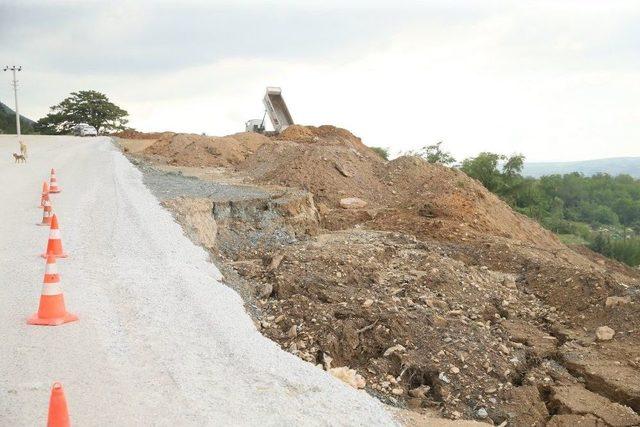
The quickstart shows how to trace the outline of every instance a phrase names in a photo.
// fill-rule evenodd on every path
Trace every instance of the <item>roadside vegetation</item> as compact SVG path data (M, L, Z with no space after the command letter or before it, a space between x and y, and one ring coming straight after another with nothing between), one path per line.
M525 158L521 155L506 156L489 152L483 152L475 157L465 159L457 166L468 175L478 180L489 190L503 199L517 211L537 220L546 228L558 234L563 242L570 244L584 244L597 252L632 266L640 266L640 180L624 174L615 177L605 174L589 176L577 173L547 175L539 178L525 177L521 174ZM424 158L431 163L453 164L455 160L449 153L442 151L440 142L410 153Z

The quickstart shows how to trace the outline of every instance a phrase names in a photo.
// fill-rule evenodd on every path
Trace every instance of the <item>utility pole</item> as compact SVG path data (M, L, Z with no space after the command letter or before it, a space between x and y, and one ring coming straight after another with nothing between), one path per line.
M12 71L13 75L13 83L12 83L14 90L15 105L16 125L17 136L20 140L21 132L20 121L20 117L18 103L18 93L17 95L18 87L18 82L16 78L16 71L21 71L21 66L17 66L5 66L3 71Z

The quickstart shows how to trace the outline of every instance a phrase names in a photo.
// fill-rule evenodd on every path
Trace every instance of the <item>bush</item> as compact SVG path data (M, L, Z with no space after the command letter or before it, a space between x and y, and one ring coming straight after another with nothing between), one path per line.
M615 240L611 238L603 233L598 233L590 246L591 249L606 256L622 262L630 266L636 266L640 265L640 238L637 237L620 240Z
M455 158L450 153L445 151L441 149L442 141L435 144L423 147L417 150L412 150L404 154L408 155L420 157L430 163L448 165L450 165L456 162Z
M640 238L630 238L632 239L618 240L610 240L610 256L615 259L631 266L636 266L640 265Z
M380 147L370 147L370 149L377 153L377 154L385 160L389 160L389 150L388 148Z

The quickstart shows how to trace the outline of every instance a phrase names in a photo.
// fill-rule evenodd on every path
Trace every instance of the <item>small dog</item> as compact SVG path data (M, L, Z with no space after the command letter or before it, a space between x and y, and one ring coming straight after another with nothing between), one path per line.
M20 150L21 154L25 159L28 157L27 146L23 141L20 141Z
M13 153L13 158L14 156L15 163L21 163L19 162L26 163L26 159L24 155L15 153Z

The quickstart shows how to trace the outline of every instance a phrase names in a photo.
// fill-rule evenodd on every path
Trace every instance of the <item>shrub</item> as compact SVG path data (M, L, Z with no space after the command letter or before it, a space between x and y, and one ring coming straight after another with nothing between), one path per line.
M380 147L370 147L370 149L377 153L377 154L385 160L389 160L389 150L388 148Z

